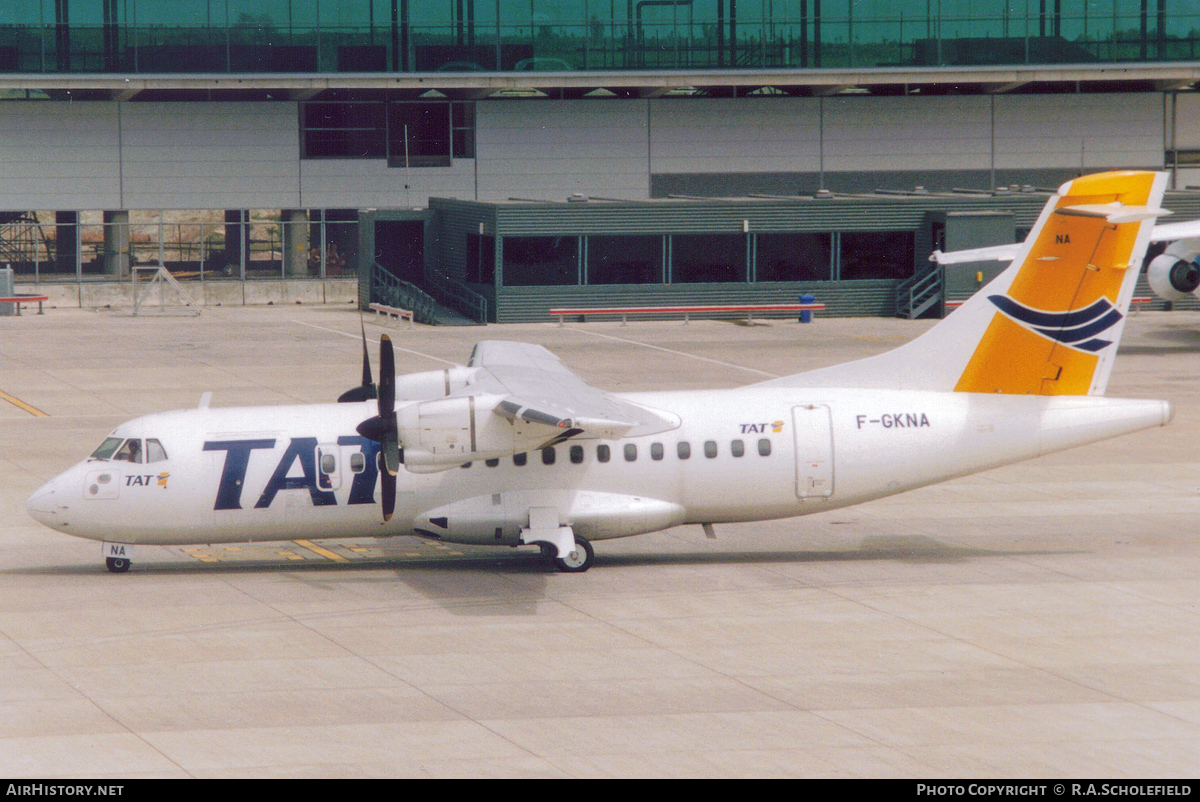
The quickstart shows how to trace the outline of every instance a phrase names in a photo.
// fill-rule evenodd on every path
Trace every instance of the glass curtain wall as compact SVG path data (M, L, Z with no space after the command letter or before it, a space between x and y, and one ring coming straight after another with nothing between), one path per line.
M649 235L509 236L501 238L502 286L510 287L724 283L813 282L823 281L902 280L914 275L916 232L911 230L867 232L793 233L780 232ZM465 239L466 282L492 286L496 278L495 238L471 233Z
M37 211L0 213L0 263L11 266L20 282L129 281L136 270L139 280L149 278L154 268L163 264L178 281L199 281L352 278L358 274L358 211L330 209L293 212L285 216L279 210L181 211L111 213L98 211L68 212Z
M0 5L0 71L7 72L446 72L807 68L1070 63L1195 59L1200 51L1200 6L1165 0L623 0L193 0L36 0Z

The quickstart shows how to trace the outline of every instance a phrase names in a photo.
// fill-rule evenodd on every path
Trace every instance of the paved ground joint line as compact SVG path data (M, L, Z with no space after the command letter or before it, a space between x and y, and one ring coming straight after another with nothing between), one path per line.
M462 366L461 364L425 353L397 346L393 339L393 349L399 351L423 357L429 359L458 367ZM293 322L309 327L333 333L356 340L361 341L361 334L354 334L297 320L293 320Z
M593 336L614 340L681 356L754 373L771 378L780 378L780 375L736 364L684 352L638 341L592 331L572 326L567 326L568 329Z

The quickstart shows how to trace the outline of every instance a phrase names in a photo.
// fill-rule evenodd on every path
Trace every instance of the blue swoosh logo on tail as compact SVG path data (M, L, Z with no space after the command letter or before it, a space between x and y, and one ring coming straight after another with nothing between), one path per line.
M1065 312L1049 312L1025 306L1004 295L992 295L987 298L1004 314L1047 338L1081 350L1097 352L1112 344L1111 340L1103 339L1096 336L1109 329L1121 321L1123 316L1108 299L1102 298L1084 309Z

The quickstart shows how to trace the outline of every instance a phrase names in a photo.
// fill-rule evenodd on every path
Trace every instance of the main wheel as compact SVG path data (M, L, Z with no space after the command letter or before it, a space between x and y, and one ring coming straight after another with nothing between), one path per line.
M589 542L585 538L575 537L575 548L564 558L556 558L555 563L561 572L585 572L591 566L594 556L594 552Z
M113 573L123 573L129 571L131 564L131 560L124 558L111 558L106 558L106 566L109 571Z

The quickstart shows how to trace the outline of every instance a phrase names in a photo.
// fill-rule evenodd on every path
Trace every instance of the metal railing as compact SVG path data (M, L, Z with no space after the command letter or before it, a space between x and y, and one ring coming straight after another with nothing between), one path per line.
M941 267L935 267L927 272L915 275L897 286L897 316L912 319L917 319L935 305L940 304L943 294L943 280Z
M486 324L488 320L488 302L486 298L465 285L434 270L430 270L425 273L426 283L431 295L439 302L459 311L479 324Z
M371 273L371 301L411 310L415 321L425 324L435 324L437 304L434 298L413 284L397 277L377 262L373 262Z

